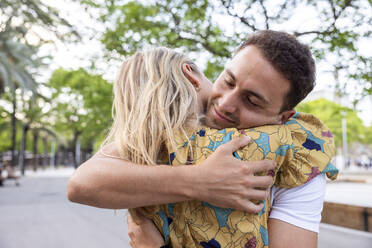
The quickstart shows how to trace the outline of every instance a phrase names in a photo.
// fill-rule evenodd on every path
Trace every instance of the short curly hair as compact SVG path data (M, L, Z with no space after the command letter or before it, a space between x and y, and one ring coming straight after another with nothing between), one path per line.
M281 111L291 110L309 94L313 89L315 85L315 62L308 47L297 40L296 37L287 33L269 30L264 30L255 33L247 38L239 47L236 52L237 53L244 48L250 45L257 47L265 58L269 61L274 68L283 75L286 79L290 81L290 89L285 98Z

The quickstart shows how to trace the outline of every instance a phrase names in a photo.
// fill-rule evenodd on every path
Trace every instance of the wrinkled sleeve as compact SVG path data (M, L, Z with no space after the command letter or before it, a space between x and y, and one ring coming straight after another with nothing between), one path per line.
M336 179L338 172L337 168L331 164L331 160L335 153L335 149L333 137L330 131L321 121L311 114L300 113L296 113L296 115L284 124L289 130L292 136L293 148L293 157L283 163L278 172L275 184L280 187L285 188L295 187L303 184L309 181L321 173L325 173L327 177L333 180Z

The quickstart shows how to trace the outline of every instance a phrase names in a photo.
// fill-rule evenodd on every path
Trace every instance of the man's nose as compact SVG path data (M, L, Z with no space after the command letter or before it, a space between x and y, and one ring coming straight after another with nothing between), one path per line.
M225 92L225 94L220 98L218 104L220 112L221 111L227 113L233 113L236 111L237 107L237 100L238 100L237 96L234 91L229 91L231 92Z

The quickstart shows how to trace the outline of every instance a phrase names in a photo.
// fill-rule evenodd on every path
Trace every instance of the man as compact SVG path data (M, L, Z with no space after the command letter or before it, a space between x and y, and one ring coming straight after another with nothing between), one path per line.
M83 164L70 179L68 187L68 198L73 201L99 207L114 208L130 208L196 199L221 207L228 207L257 213L263 206L252 204L251 199L266 199L268 190L257 189L269 186L273 179L267 176L253 176L257 171L267 171L276 166L270 161L244 162L232 159L232 152L248 143L242 139L236 139L220 148L202 164L195 166L182 166L175 168L167 166L142 166L97 154L93 159ZM282 124L296 112L292 109L313 89L315 78L315 69L314 62L307 47L301 44L292 37L284 33L271 31L262 31L249 38L239 49L213 86L206 114L206 125L216 128L234 127L245 128L267 124ZM316 247L317 239L317 227L308 229L308 222L318 223L324 194L324 177L320 176L316 181L316 186L311 180L311 186L305 185L298 189L285 190L275 189L272 217L269 222L269 231L270 247L297 247L300 242L302 247ZM294 200L288 208L283 201L277 211L275 209L275 200L289 198L287 202ZM316 215L313 209L298 214L309 201L316 205ZM112 154L118 153L113 147L107 147L105 152ZM303 197L301 190L309 193L314 199Z

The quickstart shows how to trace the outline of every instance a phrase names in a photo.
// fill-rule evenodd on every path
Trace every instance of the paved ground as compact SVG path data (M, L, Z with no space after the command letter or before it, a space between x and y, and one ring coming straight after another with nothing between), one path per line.
M353 169L341 171L338 176L337 181L342 182L356 182L363 183L372 184L372 169L357 168L357 170L354 166Z
M352 229L335 226L321 223L319 232L318 245L319 248L349 248L353 247L358 248L372 248L372 233L360 231Z
M20 181L20 186L16 187L13 181L5 181L5 186L0 188L0 248L66 248L84 247L95 248L129 248L126 221L126 214L125 210L117 211L100 209L72 203L67 200L65 195L67 178L72 174L73 169L60 169L43 171L35 173L29 172ZM372 247L372 234L334 226L322 224L320 229L319 242L319 248L343 248L349 247L368 248ZM369 198L362 203L369 206L372 199L370 200L371 184L334 183L327 185L327 197L330 201L334 195L342 196L346 199L359 201L357 197Z
M372 183L361 183L343 182L339 182L335 181L337 182L332 182L327 184L325 199L327 202L331 202L343 204L354 205L359 206L368 207L372 208Z
M25 247L30 248L80 248L84 247L95 248L100 248L104 247L111 248L125 248L129 247L125 217L126 211L119 211L115 214L114 210L106 210L70 203L65 196L67 177L25 177L20 180L21 186L16 187L13 181L5 181L5 187L0 187L0 248L21 248Z

